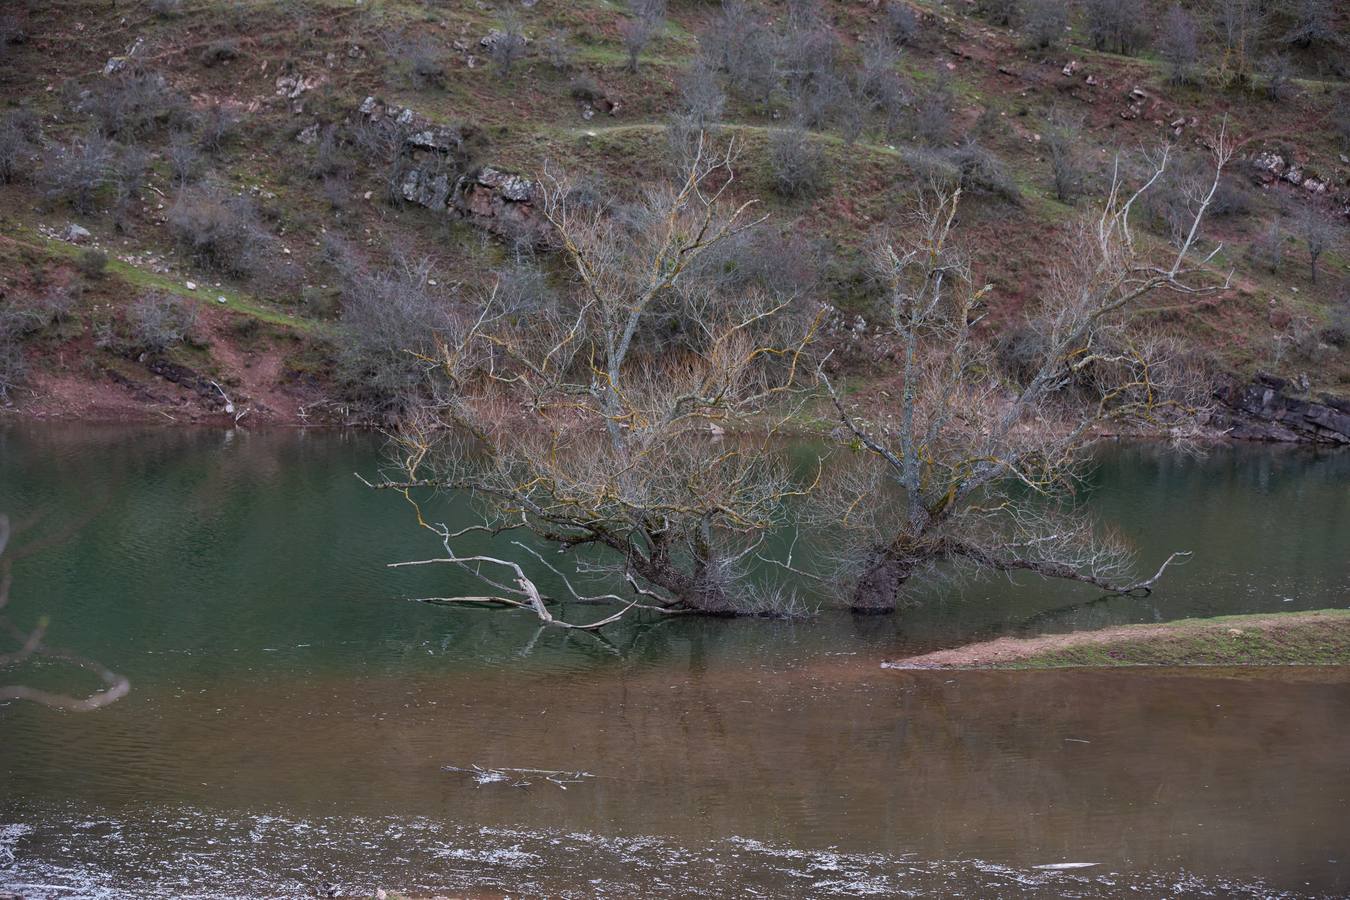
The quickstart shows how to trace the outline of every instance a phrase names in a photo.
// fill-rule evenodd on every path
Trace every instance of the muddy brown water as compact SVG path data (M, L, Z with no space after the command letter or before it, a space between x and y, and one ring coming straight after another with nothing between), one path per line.
M881 659L976 638L1205 614L1344 606L1350 593L1350 456L1257 448L1225 449L1198 461L1139 446L1106 452L1090 487L1109 521L1136 538L1145 557L1187 538L1198 557L1152 598L1098 601L1076 589L999 579L937 590L919 610L878 620L827 612L808 622L670 620L623 624L606 641L542 631L524 615L432 608L403 598L449 591L440 574L385 569L383 563L432 553L391 498L369 495L348 473L375 466L375 442L365 436L33 428L0 430L0 505L32 523L29 535L58 531L70 509L95 508L93 520L54 551L24 560L16 569L15 617L52 616L54 640L95 656L132 677L132 695L95 715L72 716L23 705L0 706L0 888L35 897L297 897L329 879L354 896L381 886L410 892L572 896L1340 896L1350 893L1350 669L985 672L882 671ZM31 681L73 687L58 670L26 671ZM572 777L493 771L507 769L567 770Z

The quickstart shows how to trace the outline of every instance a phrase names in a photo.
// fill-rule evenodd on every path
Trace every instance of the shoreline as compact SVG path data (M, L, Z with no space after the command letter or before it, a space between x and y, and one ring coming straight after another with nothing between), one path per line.
M1019 670L1059 668L1100 668L1166 666L1206 666L1253 667L1313 665L1350 665L1350 609L1324 609L1315 611L1240 615L1111 628L1023 638L1006 637L883 662L881 668L901 670Z

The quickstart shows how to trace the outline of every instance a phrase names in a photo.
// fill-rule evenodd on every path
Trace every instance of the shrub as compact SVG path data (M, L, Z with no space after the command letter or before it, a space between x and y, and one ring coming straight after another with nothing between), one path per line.
M718 16L699 37L701 50L717 69L726 73L731 90L738 95L763 106L767 105L778 82L779 68L775 34L754 9L742 0L725 0Z
M1350 89L1342 89L1338 94L1332 109L1330 120L1331 129L1338 139L1342 150L1350 149Z
M79 254L76 260L76 267L84 277L93 280L99 280L105 275L108 262L108 254L96 249L86 249Z
M0 401L8 402L15 391L23 386L27 373L27 365L22 345L17 335L13 334L5 325L4 321L0 318Z
M342 316L335 343L336 369L350 396L382 413L395 413L421 391L427 368L412 354L433 352L436 337L446 335L453 323L447 298L431 285L431 263L399 260L389 270L370 270L349 257L338 266L349 275L342 292Z
M945 145L952 139L951 110L955 102L951 87L946 78L941 76L921 94L917 101L914 119L915 135L920 142L933 147Z
M1012 25L1020 13L1020 0L980 0L977 4L977 10L990 24L1007 27Z
M569 84L569 93L572 98L581 102L594 103L605 95L602 89L592 76L583 72L574 77Z
M1096 50L1131 55L1146 45L1148 34L1148 15L1143 0L1084 0L1084 12L1089 36Z
M885 7L885 20L888 36L896 45L905 45L913 42L918 36L920 25L918 17L908 3L903 0L888 0Z
M1285 235L1279 221L1272 221L1267 228L1249 244L1246 254L1249 262L1267 270L1272 274L1277 274L1283 262L1285 245Z
M192 135L186 132L178 131L171 136L165 155L175 180L180 190L196 179L201 161L197 144Z
M1283 102L1293 97L1294 73L1292 62L1287 55L1272 53L1263 58L1260 64L1259 71L1265 85L1266 97L1273 102Z
M573 66L573 52L566 32L554 29L544 36L541 42L541 46L545 56L552 67L559 72L570 70Z
M678 79L683 114L699 129L704 129L720 121L726 104L726 97L722 89L716 72L704 57L698 57L690 68L684 71Z
M98 194L109 183L115 158L112 144L98 132L92 132L79 144L72 147L58 147L43 171L49 199L67 203L80 213L87 214L93 211Z
M784 198L796 198L814 196L828 187L828 163L822 146L811 138L810 134L802 126L776 130L769 145L769 160L773 181L773 189Z
M162 127L170 126L187 127L190 120L189 108L183 97L173 90L162 75L130 66L123 73L100 82L83 101L81 108L92 116L99 130L107 136L132 139L152 133Z
M1041 369L1049 348L1047 338L1039 329L1028 324L1024 324L1004 333L999 339L996 345L996 355L1000 368L1019 385L1025 384Z
M128 322L131 343L134 349L154 354L160 353L184 341L196 324L197 308L192 302L173 295L152 292L142 295L128 308Z
M1045 145L1051 168L1052 182L1056 197L1062 203L1072 203L1085 187L1086 174L1078 144L1081 127L1080 120L1061 114L1052 116L1045 130Z
M951 154L951 159L958 170L962 190L989 195L1013 203L1021 203L1020 190L1009 172L1005 163L992 151L984 147L974 140L967 140L963 145Z
M503 78L508 77L515 64L526 56L527 44L522 23L517 15L511 10L502 17L500 29L496 33L490 49L490 55L498 75Z
M199 59L203 66L210 68L224 62L236 59L239 55L238 43L232 39L212 41L202 52Z
M34 152L35 140L39 135L36 117L26 110L15 110L0 118L0 185L15 182L26 170L30 155Z
M239 123L238 117L226 107L218 103L209 107L201 117L197 138L200 149L208 153L217 153L232 140L237 131Z
M1056 47L1062 39L1068 22L1068 8L1065 0L1027 0L1021 31L1032 48L1044 50Z
M199 265L235 276L248 277L259 271L264 264L263 255L271 239L259 224L255 208L246 198L228 196L215 189L194 189L180 193L169 213L168 224L170 232L181 251Z

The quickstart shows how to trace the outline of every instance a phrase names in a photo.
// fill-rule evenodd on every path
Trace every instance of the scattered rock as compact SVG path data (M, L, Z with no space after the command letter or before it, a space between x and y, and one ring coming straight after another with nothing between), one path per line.
M197 284L192 281L186 281L185 284L185 288L190 291L195 291L197 288Z
M91 231L75 223L70 223L64 228L60 234L60 238L65 241L70 243L79 244L89 241L92 237Z
M313 145L317 141L320 127L318 121L300 131L297 135L297 141L304 145Z

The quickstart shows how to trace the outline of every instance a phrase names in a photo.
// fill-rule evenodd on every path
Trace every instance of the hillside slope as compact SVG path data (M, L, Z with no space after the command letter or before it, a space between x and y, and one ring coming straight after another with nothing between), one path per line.
M955 171L968 185L960 228L980 280L993 286L985 334L1015 366L1023 311L1035 305L1071 249L1074 224L1097 203L1111 165L1171 146L1174 180L1140 218L1145 239L1163 243L1220 127L1244 140L1203 239L1216 271L1233 271L1232 289L1155 316L1221 374L1244 380L1261 368L1292 377L1308 391L1344 392L1350 380L1347 214L1350 209L1350 107L1346 82L1347 12L1328 2L1309 33L1300 13L1272 12L1240 42L1200 3L1181 21L1161 3L1142 10L1120 41L1093 23L1096 4L923 2L713 3L628 4L599 0L476 3L360 0L27 0L6 5L0 30L0 398L14 415L301 423L379 420L397 414L407 338L427 314L353 292L352 269L421 265L423 283L448 309L471 304L490 283L527 294L545 292L564 275L531 228L540 225L509 176L569 172L600 198L623 197L667 173L699 124L739 145L737 194L760 199L770 218L764 237L746 251L765 276L789 279L833 310L824 340L859 390L885 391L893 351L868 335L877 297L864 254L877 230L902 226L914 190ZM1194 26L1194 43L1178 47L1179 22Z

